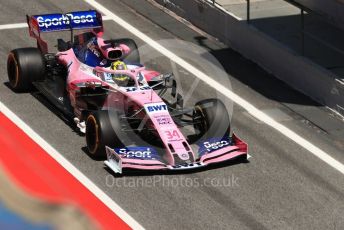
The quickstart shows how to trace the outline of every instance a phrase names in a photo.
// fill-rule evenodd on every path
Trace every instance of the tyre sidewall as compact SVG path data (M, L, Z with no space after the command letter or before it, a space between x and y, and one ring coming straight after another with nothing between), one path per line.
M90 113L87 117L86 122L86 142L88 150L91 155L95 157L106 157L105 146L112 148L117 147L123 147L122 143L116 132L120 132L120 124L119 117L117 113L113 111L100 110L96 111ZM95 131L94 137L96 139L92 141L97 145L93 147L88 138L90 138L93 136L93 133L89 133ZM90 128L90 125L95 125L95 128Z
M35 48L23 48L12 50L8 56L7 67L8 72L9 82L12 88L18 91L25 91L33 89L33 82L40 81L44 79L45 73L45 62L43 57L39 49ZM10 65L16 65L14 67ZM12 75L15 74L15 76Z

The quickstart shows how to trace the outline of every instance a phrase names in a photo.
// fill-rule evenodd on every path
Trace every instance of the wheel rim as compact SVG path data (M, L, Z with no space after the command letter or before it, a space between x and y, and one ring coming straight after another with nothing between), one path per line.
M96 120L94 116L92 115L91 115L87 118L86 133L86 139L87 147L89 151L91 154L95 154L98 149L99 144L99 140L98 125Z

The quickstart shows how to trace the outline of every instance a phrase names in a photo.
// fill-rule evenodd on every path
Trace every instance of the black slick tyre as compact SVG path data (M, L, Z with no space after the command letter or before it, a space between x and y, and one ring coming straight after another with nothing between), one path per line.
M21 92L27 92L35 88L32 83L36 81L40 81L44 79L45 73L45 63L44 58L38 48L22 48L16 49L11 51L8 56L7 63L7 68L9 83L12 88L16 91Z

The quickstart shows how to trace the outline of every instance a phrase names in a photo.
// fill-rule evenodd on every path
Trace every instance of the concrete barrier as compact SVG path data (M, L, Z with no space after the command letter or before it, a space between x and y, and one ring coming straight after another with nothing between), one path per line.
M327 1L321 0L290 0L290 2L295 2L304 6L305 6L313 11L325 16L336 25L344 29L344 0L325 0Z
M312 98L316 101L336 111L344 117L344 80L336 78L333 73L303 57L288 48L255 28L247 24L246 21L240 21L233 16L211 4L201 0L155 0L160 4L173 11L180 16L186 19L198 27L227 44L247 58L255 62L272 74L292 87L302 92Z

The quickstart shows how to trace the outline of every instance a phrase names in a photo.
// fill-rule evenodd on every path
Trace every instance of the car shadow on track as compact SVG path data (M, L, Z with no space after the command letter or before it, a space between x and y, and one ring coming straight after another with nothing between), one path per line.
M47 108L48 108L50 112L51 112L61 119L64 123L70 127L72 131L79 135L80 136L82 136L85 135L80 132L78 130L75 123L72 119L68 117L64 114L54 105L48 100L39 92L36 90L33 91L28 93L24 92L18 92L11 87L9 83L9 82L2 83L14 93L17 94L29 94L32 96L43 105Z
M106 156L102 157L95 157L94 155L90 154L86 146L85 146L80 149L91 159L95 161L104 161L106 160Z

